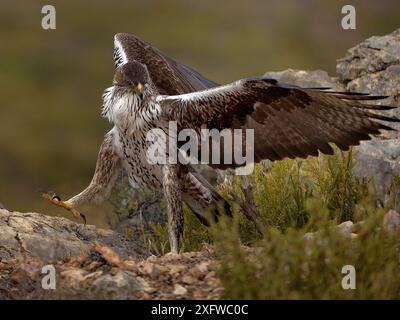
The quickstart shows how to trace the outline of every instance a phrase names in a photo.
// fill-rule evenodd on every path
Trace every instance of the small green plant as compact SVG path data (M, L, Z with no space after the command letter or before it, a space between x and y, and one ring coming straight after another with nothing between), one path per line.
M260 165L256 166L254 177L255 188L254 197L256 205L269 226L276 227L282 231L289 227L294 227L298 228L302 227L307 223L309 216L305 206L307 199L310 195L308 182L306 178L302 173L302 169L303 161L299 160L294 161L288 159L272 164L266 173Z
M400 210L400 175L394 175L392 179L391 184L388 191L388 197L387 206L396 210Z
M212 242L211 236L207 227L203 225L187 206L184 206L185 219L184 224L184 232L183 247L184 251L197 251L201 250L203 246Z
M305 162L305 172L312 180L314 184L313 191L315 197L319 197L328 209L330 213L331 218L339 222L350 220L354 220L354 216L355 208L357 204L365 194L363 191L365 187L360 179L353 174L353 169L355 164L354 157L354 152L351 148L349 152L343 152L337 149L333 156L322 156L315 158L311 158Z
M184 225L184 235L182 247L183 251L199 251L206 244L212 243L211 237L208 230L195 216L188 207L184 206L184 212L185 216ZM143 241L147 247L149 254L162 255L166 254L170 250L168 238L168 228L166 223L154 222L150 221L148 224L148 228L142 227L142 235Z
M147 248L149 254L152 254L160 256L165 254L169 252L170 250L168 238L168 234L167 225L164 223L150 221L148 224L149 230L144 227L141 230L143 241Z

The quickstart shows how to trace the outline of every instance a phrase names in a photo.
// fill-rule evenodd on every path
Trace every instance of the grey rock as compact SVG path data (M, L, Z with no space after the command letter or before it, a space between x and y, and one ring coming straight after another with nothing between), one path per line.
M344 58L338 60L337 71L340 80L348 91L365 92L377 95L388 95L388 98L379 102L386 105L400 106L400 28L390 34L383 36L374 36L368 39L356 46L348 50ZM355 172L359 177L373 177L379 194L383 197L386 191L390 186L393 176L400 173L400 152L399 131L393 131L391 132L385 131L382 136L367 142L363 142L358 149L357 160ZM400 109L394 109L384 114L395 116L400 116ZM400 124L396 123L390 125L398 130L400 129Z
M337 71L340 81L344 83L350 82L356 79L361 78L368 74L378 73L387 69L392 65L398 65L400 62L400 28L388 35L382 36L375 36L371 37L354 47L348 50L345 57L338 60Z
M340 80L348 91L371 93L375 95L386 95L390 97L378 103L387 105L400 106L400 28L390 34L383 36L375 36L371 37L354 47L348 50L344 58L338 60L337 71ZM385 132L384 138L399 138L399 132ZM400 110L395 110L385 113L391 115L400 116ZM393 128L400 129L400 124L394 124Z
M400 231L400 214L394 210L391 210L385 214L383 221L383 229L390 233L395 233Z
M400 140L396 139L385 140L373 139L373 140L361 143L358 149L356 159L356 165L354 171L355 174L360 177L373 177L378 194L383 195L391 185L393 176L400 172Z
M52 217L37 213L28 213L10 212L4 209L0 209L0 259L23 258L39 258L48 261L54 261L70 257L88 253L95 243L97 243L108 246L114 250L123 257L130 257L139 258L145 256L145 250L140 243L128 239L122 235L110 230L101 229L91 225L85 225L76 223L64 218L58 217Z
M352 233L352 229L354 225L352 221L345 221L337 226L338 231L345 236L351 238Z
M175 284L174 287L173 295L174 294L180 296L186 295L188 291L186 288L179 284Z
M276 72L268 72L264 74L264 76L278 80L281 82L292 84L306 88L317 87L326 87L330 88L335 91L345 91L345 87L334 78L329 76L327 72L322 70L301 70L287 69L287 70Z
M148 286L147 282L143 279L128 271L120 271L114 275L107 274L96 279L88 290L87 295L96 299L130 299L135 292L144 290Z

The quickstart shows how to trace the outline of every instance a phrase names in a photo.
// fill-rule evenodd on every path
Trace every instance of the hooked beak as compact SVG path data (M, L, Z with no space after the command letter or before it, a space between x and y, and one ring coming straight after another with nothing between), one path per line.
M139 95L143 95L142 94L144 90L144 87L142 83L139 82L136 86L135 88L135 92Z

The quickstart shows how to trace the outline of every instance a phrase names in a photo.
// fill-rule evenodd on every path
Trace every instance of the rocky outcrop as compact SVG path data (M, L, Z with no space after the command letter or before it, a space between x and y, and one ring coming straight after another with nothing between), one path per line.
M122 235L111 230L104 230L91 225L84 225L73 222L65 218L57 217L52 217L37 213L28 213L10 212L4 209L0 209L0 260L7 260L17 258L37 258L49 261L56 261L88 253L95 243L106 245L113 249L123 257L128 257L139 258L145 256L145 251L139 242L130 240Z
M348 50L344 58L338 60L337 71L340 82L343 83L348 91L363 92L367 92L376 95L387 95L390 97L382 102L386 104L400 106L400 28L390 34L383 36L375 36L371 37L354 47ZM393 113L399 115L400 110L394 110ZM391 136L398 138L398 132Z
M346 86L346 90L358 92L367 92L376 95L387 95L389 97L381 102L382 104L396 106L400 106L400 29L399 29L386 36L374 36L357 45L349 50L343 59L338 60L337 71L341 83ZM374 177L378 191L383 195L390 185L393 176L400 173L400 152L399 131L385 132L383 136L386 140L376 140L362 143L358 151L356 174L363 177L370 176ZM395 109L387 113L400 117L400 109ZM400 124L396 123L391 125L398 130L400 129Z
M180 299L216 299L221 297L222 289L216 275L217 262L211 250L205 249L200 252L188 252L177 255L169 254L162 257L150 256L138 239L131 240L117 232L101 229L91 225L79 224L61 217L52 217L37 213L27 213L11 212L0 208L0 299ZM43 267L50 265L55 268L56 289L46 289L42 287Z

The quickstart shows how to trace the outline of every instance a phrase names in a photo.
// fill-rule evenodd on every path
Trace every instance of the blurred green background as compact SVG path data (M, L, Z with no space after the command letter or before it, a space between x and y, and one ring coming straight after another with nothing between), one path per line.
M246 77L289 68L302 69L323 69L334 75L336 60L344 55L346 50L370 36L387 34L400 26L400 5L398 0L325 1L309 0L193 1L153 1L149 0L123 1L33 1L16 1L0 0L0 32L2 43L0 47L0 201L10 209L21 211L38 211L53 215L66 215L64 211L41 200L37 188L53 189L66 198L80 192L90 181L95 165L98 149L104 134L111 126L100 115L101 93L110 84L113 74L113 35L118 32L132 33L151 43L170 55L194 68L215 81L223 83ZM107 226L112 213L107 205L85 207L89 223ZM357 9L357 30L343 30L340 25L342 5L352 3ZM57 12L57 30L43 30L41 26L41 7L46 4L55 5Z

